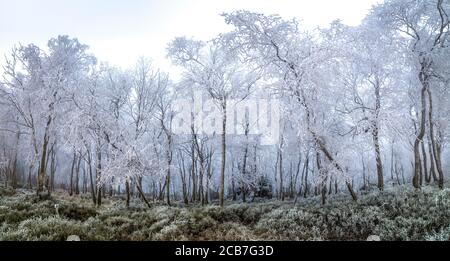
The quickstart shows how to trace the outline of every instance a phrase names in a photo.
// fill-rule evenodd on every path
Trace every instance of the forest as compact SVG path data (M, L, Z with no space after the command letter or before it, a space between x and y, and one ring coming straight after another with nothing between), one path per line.
M167 44L167 58L182 72L178 78L156 67L150 57L141 57L132 68L118 68L96 58L86 45L73 36L61 35L49 40L47 46L17 44L5 57L0 78L0 240L64 240L71 235L78 235L83 240L365 240L372 234L382 240L450 240L450 25L450 2L446 0L387 0L372 8L359 26L348 26L337 20L325 27L305 30L300 21L243 10L221 14L229 29L206 42L181 35Z

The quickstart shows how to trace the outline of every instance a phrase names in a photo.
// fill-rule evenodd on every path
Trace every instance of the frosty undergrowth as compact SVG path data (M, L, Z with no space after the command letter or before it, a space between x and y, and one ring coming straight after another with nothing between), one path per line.
M270 201L262 203L230 204L223 208L216 206L204 206L172 207L155 205L152 209L145 208L136 200L130 209L126 209L119 199L106 201L100 209L92 207L88 198L82 197L72 198L56 192L50 200L37 201L34 195L25 192L11 193L2 193L0 200L0 240L64 240L71 234L79 235L82 240L364 240L371 234L379 235L382 240L450 240L450 189L440 190L428 188L418 192L403 187L407 191L393 190L382 192L372 192L361 196L358 203L350 202L347 195L335 195L324 207L319 203L321 199L315 198L303 200L294 206L292 202L280 202ZM55 210L55 204L59 205L59 214Z

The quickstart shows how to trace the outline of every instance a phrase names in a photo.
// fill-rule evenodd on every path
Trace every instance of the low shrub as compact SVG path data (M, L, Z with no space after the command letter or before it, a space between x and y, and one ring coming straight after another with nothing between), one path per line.
M398 190L389 190L382 192L370 192L361 196L357 203L350 201L348 195L340 194L332 196L326 205L320 205L320 198L303 199L294 206L292 202L281 202L271 201L252 203L229 204L222 208L215 206L206 206L170 207L157 204L150 209L135 202L132 207L127 208L117 199L105 200L105 204L98 208L93 207L88 197L69 197L65 194L57 193L46 200L37 200L34 194L18 193L0 198L0 240L64 240L70 235L74 234L80 236L81 240L172 240L336 240L365 240L370 235L378 235L383 240L450 240L450 190L425 189L421 191L403 188Z

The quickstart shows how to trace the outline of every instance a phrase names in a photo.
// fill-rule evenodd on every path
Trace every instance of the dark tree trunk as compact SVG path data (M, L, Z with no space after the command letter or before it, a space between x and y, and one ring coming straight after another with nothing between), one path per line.
M281 201L284 201L284 192L283 175L283 158L282 149L282 145L280 145L279 152L279 178L280 176L279 192ZM282 140L281 142L283 142Z
M49 140L47 132L47 130L44 135L44 136L41 159L39 167L38 176L38 188L37 190L38 194L39 194L44 191L45 181L46 174L47 150Z
M429 100L429 122L430 134L431 142L433 150L433 154L436 168L438 173L438 180L439 188L443 190L444 182L444 177L441 160L441 148L440 144L437 144L435 137L434 131L433 112L433 100L431 91L428 87L427 91Z
M96 187L94 183L93 173L92 168L92 159L91 155L90 150L87 150L88 164L88 168L90 180L91 196L92 196L93 204L95 205L97 204L96 193Z
M50 173L49 190L49 191L53 192L55 188L55 177L57 164L56 159L56 152L53 144L51 151L51 156Z
M304 189L304 198L307 198L307 196L309 192L308 180L309 166L309 154L308 154L306 159L305 168L305 172Z
M152 207L148 200L147 199L141 187L138 183L136 183L136 187L141 197L141 198L150 209Z
M384 183L383 168L380 149L379 134L379 116L381 108L381 105L380 86L378 78L374 86L375 88L375 104L376 102L375 109L375 119L373 120L372 127L372 133L375 152L376 165L377 173L378 189L383 192L384 187Z
M241 187L242 199L243 202L246 202L246 195L247 191L246 186L248 184L245 184L247 172L247 166L248 148L248 137L249 127L248 122L245 129L245 131L246 141L244 151L243 161L241 173L242 173Z
M219 199L220 206L222 207L224 206L225 180L225 175L226 155L226 134L227 110L226 101L223 101L222 112L223 113L222 118L222 130L221 151L221 159L220 178Z
M435 165L433 149L431 142L431 138L432 137L428 136L428 147L430 158L430 165L429 176L427 180L427 182L431 182L431 178L433 178L433 180L435 183L438 179L437 174L436 176Z
M364 159L363 154L361 154L362 156L361 160L362 164L362 168L363 182L362 190L366 190L367 189L367 185L366 168Z
M321 192L322 204L324 205L326 204L327 196L327 180L328 178L327 171L322 168L320 156L319 152L317 152L316 157L316 162L319 175L324 175L323 179L322 177Z
M18 154L20 138L20 131L18 128L17 132L16 141L15 150L12 173L11 172L12 176L11 178L12 180L12 188L15 190L17 187L17 181L18 177L17 172L17 168Z
M73 177L75 165L76 159L76 153L74 150L73 157L71 167L71 171L70 175L69 194L71 197L73 194Z
M394 141L392 141L391 146L390 164L390 171L392 184L393 186L395 185L394 180Z
M423 166L422 173L420 181L420 185L422 186L425 178L426 183L428 179L427 158L427 156L425 148L425 144L422 140L421 146L421 150L423 162Z
M101 183L102 167L102 155L100 145L99 146L98 144L96 153L97 155L97 163L96 161L97 166L96 171L97 189L97 206L101 206L102 202L102 187Z
M80 154L78 158L78 161L75 174L76 174L75 177L75 194L78 195L80 194L79 183L80 170L81 166L82 155Z
M421 65L422 66L421 71L419 74L419 78L422 84L421 95L421 106L420 110L421 110L419 130L414 143L414 168L413 185L416 189L420 189L420 177L422 173L422 166L420 156L420 144L423 140L425 134L426 116L426 95L428 88L428 77L426 73L426 67L425 62L422 62Z
M126 199L126 207L129 208L130 206L131 193L130 192L130 183L128 179L125 182Z
M194 144L194 139L196 139L196 135L194 133L193 138L191 152L191 170L192 186L192 190L191 201L194 202L196 201L197 186L196 169L195 149Z
M186 172L184 160L183 155L182 155L179 157L180 161L180 175L182 183L182 191L183 201L186 206L189 203L188 198L186 182Z
M170 195L170 190L171 178L171 174L172 156L173 156L172 149L172 137L168 130L166 130L168 145L166 153L167 161L167 167L166 184L167 182L166 189L166 201L167 205L171 206Z

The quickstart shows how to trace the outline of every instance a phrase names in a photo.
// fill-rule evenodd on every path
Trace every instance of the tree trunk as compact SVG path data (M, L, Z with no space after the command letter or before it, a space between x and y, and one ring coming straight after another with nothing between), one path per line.
M338 194L338 183L337 179L333 180L336 182L334 182L335 190L335 194Z
M328 193L330 196L333 192L333 178L331 175L329 178L329 186Z
M186 172L184 160L183 155L182 155L179 156L180 174L182 185L182 191L183 201L185 205L188 205L188 198L186 182ZM181 152L179 153L181 154Z
M201 201L201 204L204 205L204 181L205 165L204 158L202 153L203 152L199 150L198 152L200 168L199 172L199 176L198 193L198 201Z
M38 191L37 189L38 194L39 194L44 191L45 183L46 169L46 165L47 159L46 161L47 154L48 140L47 133L45 133L44 137L44 141L43 143L41 159L39 167L38 178Z
M13 165L12 174L11 180L12 178L12 188L15 190L17 187L17 168L18 154L20 138L20 131L18 128L17 132L15 150Z
M102 202L102 184L101 186L102 165L101 160L102 162L102 155L100 145L98 144L96 153L97 155L97 162L96 175L97 185L96 183L97 189L97 206L101 206Z
M305 168L305 163L301 174L300 181L301 183L299 187L298 192L297 190L294 196L294 205L295 205L298 199L298 198L302 193L304 176ZM296 189L297 186L296 185L299 173L300 173L300 169L302 158L300 153L298 164L297 167L297 171L295 179L294 189Z
M364 190L364 192L367 188L367 184L366 169L364 158L364 154L362 153L361 152L362 158L361 156L362 169L363 181L363 185L362 190Z
M247 172L247 166L248 148L248 134L249 128L248 130L248 125L247 123L245 131L246 141L244 151L243 161L241 173L242 173L241 186L242 200L245 204L246 200L246 192L247 194L246 188L246 184L245 184Z
M404 174L404 168L402 164L400 167L400 171L402 178L403 185L404 184L406 184L406 180Z
M421 150L423 162L423 166L422 173L420 181L420 185L422 186L423 184L424 178L427 183L428 177L427 160L427 156L425 148L425 144L422 140L421 146Z
M231 182L231 187L232 201L235 201L237 198L235 177L234 166L234 162L232 165Z
M377 174L377 185L379 190L382 191L384 190L384 183L383 168L381 156L379 140L378 128L377 126L375 131L374 129L373 139L375 151L376 164Z
M416 189L420 188L420 179L422 167L420 156L420 143L422 142L425 132L425 123L426 103L425 96L426 88L424 87L421 92L421 107L422 105L421 114L421 119L420 123L419 132L415 140L414 145L414 168L413 185Z
M70 179L69 190L69 195L72 196L73 194L73 177L75 165L76 159L76 153L74 150L73 157L71 167Z
M390 163L390 172L392 184L393 186L395 185L394 180L394 139L391 144L391 148Z
M284 192L283 175L283 156L282 152L283 140L283 136L281 139L281 143L279 149L279 174L280 180L279 189L280 197L281 201L284 201Z
M129 208L130 206L131 193L130 192L130 183L128 177L125 182L126 198L126 207Z
M169 207L171 205L170 198L170 190L171 178L171 174L172 156L173 156L172 151L172 137L170 133L166 130L167 139L168 141L168 145L166 153L167 159L167 169L166 184L167 182L166 189L166 198L167 196L166 202Z
M141 197L141 198L150 209L152 207L150 203L148 201L141 187L138 183L136 183L136 187Z
M434 157L433 148L431 142L431 138L432 137L428 136L428 147L430 158L430 165L429 176L427 182L431 182L431 179L432 177L434 182L438 181L438 178L436 174L435 164Z
M166 180L166 202L169 207L171 205L170 198L170 185L171 179L170 166L169 164L167 171ZM169 159L169 163L170 165L170 160Z
M78 195L80 194L79 183L80 170L81 166L82 155L80 154L78 158L78 161L75 174L76 174L75 177L75 194Z
M426 68L424 62L420 65L422 66L421 71L419 74L419 78L422 84L421 95L421 110L419 131L416 137L414 144L414 168L413 185L416 189L420 189L420 178L422 167L420 156L420 144L423 140L425 134L426 116L426 95L428 88L428 77L426 73L425 74Z
M279 154L280 152L278 148L277 150L276 159L274 171L274 179L275 185L274 183L275 191L275 196L278 200L279 198L278 176L278 172L279 168L278 169L279 159Z
M343 169L342 168L334 159L330 153L325 146L325 145L322 140L321 140L316 136L318 135L313 135L315 136L316 144L320 145L319 146L319 147L326 157L334 166L339 172L344 173ZM354 201L357 201L357 196L354 190L353 191L353 186L347 179L345 182L348 190L350 193Z
M381 108L381 105L380 86L378 78L374 86L375 88L375 95L376 99L375 104L376 102L375 109L375 119L373 120L372 127L372 133L375 152L376 164L377 173L378 189L383 192L384 187L384 183L383 168L380 149L379 136L379 116Z
M83 172L82 191L83 194L86 194L87 192L87 181L86 172L87 174L86 168L86 164L84 160L83 162L83 169L82 167Z
M307 196L309 192L308 178L309 168L309 154L308 154L306 159L305 168L305 172L304 189L304 198L307 198Z
M209 153L208 162L208 168L206 182L206 187L205 198L206 204L208 204L210 200L210 192L209 194L210 186L210 179L212 175L212 155L213 157L212 148Z
M32 187L32 173L33 165L32 163L29 167L28 178L28 182L27 180L28 185L28 189L30 189L31 191Z
M49 191L53 192L55 188L55 183L54 185L55 180L56 166L57 168L56 161L56 152L53 144L51 152L51 157L50 174Z
M88 161L89 175L90 179L91 197L92 195L93 204L95 205L97 204L96 195L96 187L94 184L93 174L92 167L92 159L91 155L90 150L87 150Z
M440 189L444 189L444 176L441 163L441 147L442 146L438 145L436 147L436 156L437 168L439 175L439 182L438 184Z
M220 178L219 199L220 206L223 207L224 205L225 180L225 175L226 155L226 134L227 110L226 101L224 101L222 108L223 117L222 122L222 130L221 151L221 159Z
M438 174L439 179L438 180L439 188L443 190L444 182L444 177L441 160L441 147L436 141L434 131L433 110L433 100L431 91L428 87L427 91L429 100L429 121L430 137L433 150L433 153L435 164Z
M194 139L196 139L196 135L194 133L193 138L191 150L191 170L192 186L192 190L191 201L194 202L196 201L197 186L196 171L196 167L195 150Z
M326 204L327 196L327 180L328 178L327 171L322 168L320 156L319 152L317 152L316 155L316 162L319 175L324 175L324 177L322 177L321 186L321 193L322 205L324 205Z
M49 131L52 120L52 116L49 116L47 120L46 129L45 127L43 142L41 159L39 167L38 176L38 187L37 191L38 195L42 192L43 192L45 184L46 169L46 165L47 159L46 160L47 154L47 150L49 139Z

